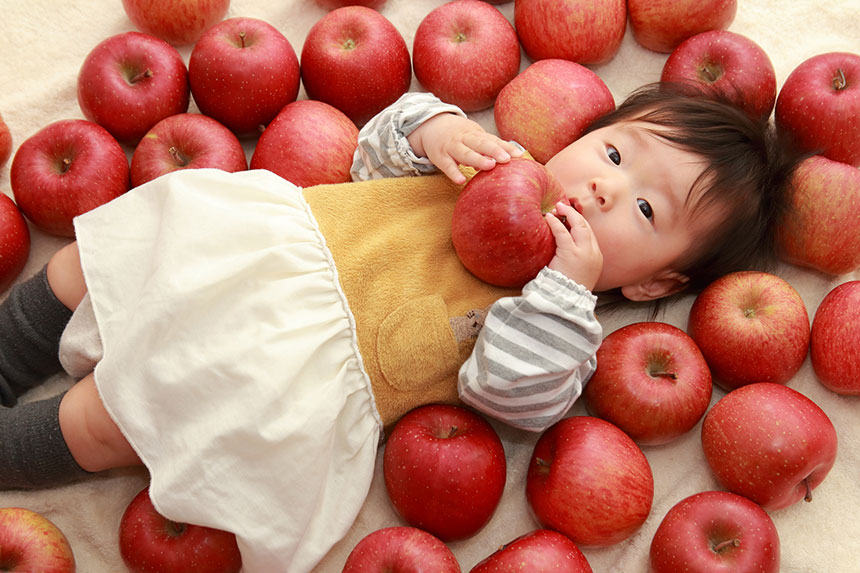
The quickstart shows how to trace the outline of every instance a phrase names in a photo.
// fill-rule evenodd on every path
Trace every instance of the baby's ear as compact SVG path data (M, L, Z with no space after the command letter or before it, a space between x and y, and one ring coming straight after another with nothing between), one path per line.
M625 286L621 288L622 295L631 301L643 302L653 300L671 295L679 292L685 288L689 282L689 277L677 271L666 270L659 272L642 282L632 285Z

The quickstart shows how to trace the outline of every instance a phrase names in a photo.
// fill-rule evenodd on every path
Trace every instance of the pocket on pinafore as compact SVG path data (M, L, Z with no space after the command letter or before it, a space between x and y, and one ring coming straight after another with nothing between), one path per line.
M449 321L448 308L443 298L437 295L429 295L411 300L400 306L387 316L380 325L377 337L377 356L380 369L388 384L399 390L409 392L419 390L440 380L455 377L462 361L457 341Z

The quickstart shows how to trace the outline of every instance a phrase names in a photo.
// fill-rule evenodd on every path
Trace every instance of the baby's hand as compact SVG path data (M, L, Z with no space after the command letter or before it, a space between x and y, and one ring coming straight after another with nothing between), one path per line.
M411 133L407 138L416 155L426 157L455 183L461 184L465 182L465 177L458 168L459 163L480 170L490 170L498 163L505 163L513 157L520 157L523 153L518 147L487 132L475 121L450 113L443 113L429 119Z
M603 263L603 256L593 232L584 217L571 206L563 202L559 202L553 212L546 215L546 219L556 240L556 254L547 266L565 275L569 278L591 290L595 287L602 271ZM559 218L565 217L567 226Z

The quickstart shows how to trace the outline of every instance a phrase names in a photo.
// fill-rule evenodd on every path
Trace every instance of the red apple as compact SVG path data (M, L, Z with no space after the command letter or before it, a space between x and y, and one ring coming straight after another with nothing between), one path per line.
M461 570L453 553L441 540L429 533L418 528L402 526L385 528L372 532L359 541L348 556L341 573L385 572L390 573L460 573Z
M586 416L576 416L561 420L544 432L536 443L528 469L526 481L526 497L536 517L542 525L563 533L579 546L605 546L617 543L629 537L640 528L648 516L653 501L654 483L650 465L639 447L619 428L602 419Z
M363 6L347 6L329 12L310 29L303 44L301 59L301 78L309 98L325 102L339 109L358 125L362 125L374 115L392 103L408 90L411 80L411 60L406 42L392 23L377 11Z
M239 135L256 134L274 118L283 107L297 98L300 80L299 62L293 47L284 35L269 23L254 18L238 17L223 21L209 29L194 46L189 59L189 78L192 95L201 112L217 120Z
M38 227L51 234L68 237L74 237L73 218L125 193L129 187L129 163L119 143L103 128L92 122L76 119L53 122L23 142L16 153L11 166L10 179L15 201L26 217Z
M786 78L778 95L775 112L775 122L778 132L791 135L802 149L823 154L827 158L860 167L860 55L846 52L831 52L814 56L802 62Z
M739 495L722 491L705 491L690 496L680 501L669 510L654 533L650 548L650 564L652 573L675 573L681 571L692 573L730 573L744 571L754 571L762 573L779 573L780 545L777 529L768 514L757 504Z
M14 281L24 268L28 258L31 244L29 228L21 212L9 196L4 193L0 193L0 292L5 291Z
M742 271L723 276L706 287L696 298L689 312L688 332L696 342L710 367L714 381L727 390L755 382L786 383L799 370L807 354L810 334L809 319L805 305L796 290L785 280L773 274L757 271Z
M75 560L72 549L66 537L58 527L43 515L27 509L15 507L0 508L0 570L9 572L74 573L76 569Z
M555 254L556 244L551 230L545 219L545 214L553 209L558 202L566 199L563 188L542 165L530 159L514 158L510 162L497 164L492 170L478 172L466 185L457 199L452 216L452 241L460 261L474 275L490 284L506 287L520 287L536 276L550 261Z
M860 170L850 165L828 159L822 156L813 156L804 160L795 172L788 206L776 228L776 240L781 258L788 262L832 275L840 275L860 269L860 235L857 231L857 222L860 218Z
M764 50L751 39L740 34L724 30L712 30L697 34L685 40L673 50L663 67L661 82L687 83L699 92L720 94L745 110L755 120L766 120L773 110L776 97L776 79L773 64Z
M241 568L241 558L235 536L229 532L212 528L171 521L158 513L150 500L148 488L144 488L131 501L122 516L119 528L119 545L121 557L131 573L142 573L156 571L163 573L184 573L190 571L201 573L238 573Z
M363 6L378 10L382 8L385 4L386 0L316 0L317 4L326 9L331 10L347 6Z
M606 336L597 353L597 368L585 387L583 397L590 412L618 426L640 445L653 445L667 443L692 429L702 417L710 404L712 388L711 375L704 358L692 338L681 330L667 323L655 322L639 322L622 327Z
M299 186L307 187L319 184L349 182L351 178L350 172L358 138L358 129L352 121L336 108L322 102L311 100L301 100L286 105L264 131L257 143L250 164L251 169L266 169L275 173Z
M189 104L188 73L181 55L173 46L158 38L137 32L127 32L104 39L89 53L79 71L77 81L77 96L80 107L86 118L102 126L122 143L136 143L152 126L165 117L187 111Z
M550 59L533 63L504 87L500 92L495 102L494 117L499 134L503 139L516 141L522 145L541 163L545 163L553 156L581 136L584 130L597 118L615 109L614 99L608 87L594 72L576 63L557 59Z
M570 539L558 532L547 529L538 529L517 538L509 543L503 545L495 552L472 568L470 573L496 573L526 571L530 573L592 573L592 569L584 555Z
M608 62L618 51L626 28L627 12L624 0L604 0L600 2L589 0L516 0L514 10L514 21L517 33L525 51L532 60L553 59L563 59L582 64L598 64Z
M732 23L737 11L737 0L629 0L627 4L631 29L635 39L641 46L654 51L668 53L672 51L687 38L705 31L725 29Z
M837 436L833 424L823 410L806 396L784 385L767 382L745 385L730 392L716 403L705 417L702 429L702 443L706 459L718 481L724 488L750 499L769 511L785 508L803 499L810 502L812 490L822 482L834 464L837 452Z
M409 525L423 529L445 541L464 539L473 535L487 523L497 507L504 489L506 478L506 460L502 443L492 426L477 413L458 406L437 404L420 407L409 412L398 421L387 440L383 460L383 474L388 495L395 509Z
M0 167L2 167L8 160L11 156L13 143L10 130L7 124L3 120L2 116L0 116Z
M420 23L416 31L412 50L415 75L424 88L444 101L455 105L467 112L480 110L492 106L499 91L520 72L520 46L515 30L499 10L480 0L454 0L432 10Z
M230 6L230 0L122 0L123 7L130 20L139 30L162 39L174 45L186 45L195 43L207 29L224 18Z
M860 279L838 285L826 295L816 310L811 329L810 355L813 368L818 380L826 387L839 394L848 395L860 395Z
M156 124L143 138L137 146L132 157L130 172L132 186L138 186L163 174L182 169L207 168L216 168L231 172L247 170L247 162L244 150L237 137L227 128L212 118L203 115L186 113L168 117Z

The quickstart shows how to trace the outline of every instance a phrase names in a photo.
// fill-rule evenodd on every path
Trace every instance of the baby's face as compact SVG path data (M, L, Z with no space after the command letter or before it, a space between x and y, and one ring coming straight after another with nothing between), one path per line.
M705 167L704 160L697 155L674 147L652 132L660 127L642 122L630 122L611 125L583 136L550 159L545 166L559 180L572 204L587 220L596 237L604 259L602 273L594 290L598 292L620 287L628 298L655 298L635 296L634 286L676 273L677 262L695 246L697 239L716 225L717 214L712 210L705 210L694 221L689 215L688 195Z

